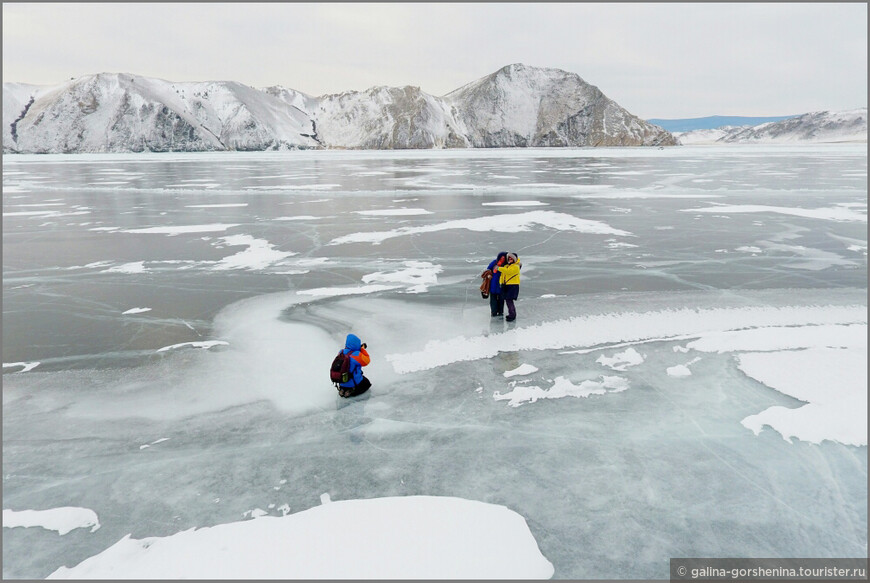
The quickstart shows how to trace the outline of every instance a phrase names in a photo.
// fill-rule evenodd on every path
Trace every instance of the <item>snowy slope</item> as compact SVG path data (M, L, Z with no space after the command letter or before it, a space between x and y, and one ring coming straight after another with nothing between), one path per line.
M35 99L54 88L44 86L16 83L3 83L3 138L4 150L7 143L12 143L17 136L17 130L18 122L32 105Z
M777 122L769 122L754 126L723 127L715 130L699 130L682 133L675 133L681 144L742 143L804 143L867 142L867 108L836 112L826 111L814 112Z

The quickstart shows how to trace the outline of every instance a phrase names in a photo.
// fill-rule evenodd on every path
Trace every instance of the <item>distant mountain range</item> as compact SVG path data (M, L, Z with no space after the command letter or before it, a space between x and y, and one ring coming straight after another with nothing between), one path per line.
M825 143L848 142L867 142L867 108L853 110L834 112L826 111L809 113L776 121L770 121L756 125L726 126L713 129L701 129L685 132L673 132L682 145L745 143L797 143L806 142Z
M648 119L647 121L664 129L670 132L687 132L696 130L715 129L727 126L753 126L769 122L776 122L799 116L795 115L788 116L766 117L722 116L712 116L695 118L675 119Z
M677 145L676 139L668 131L636 117L575 74L559 70L513 64L438 98L413 87L381 87L316 97L280 86L258 89L231 81L179 83L127 74L104 73L86 76L48 87L11 83L3 83L3 153L47 153L246 150L250 151L317 148L352 149L393 149Z

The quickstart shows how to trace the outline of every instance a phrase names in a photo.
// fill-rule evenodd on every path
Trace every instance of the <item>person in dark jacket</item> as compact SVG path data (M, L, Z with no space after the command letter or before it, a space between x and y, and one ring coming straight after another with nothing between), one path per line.
M504 308L504 300L502 296L502 290L499 281L499 277L494 268L504 265L506 260L507 252L502 251L498 255L481 275L482 278L490 277L489 290L489 297L491 313L492 317L502 316Z
M502 292L502 296L508 308L508 316L504 318L507 321L512 321L516 319L516 311L514 301L518 298L520 279L521 262L515 253L508 253L506 257L506 265L494 268L498 273Z
M346 345L342 352L350 357L350 379L345 383L339 384L339 395L342 397L352 397L366 392L371 386L371 382L363 375L362 368L370 363L370 357L367 351L367 344L361 342L360 338L353 334L348 334L346 340Z

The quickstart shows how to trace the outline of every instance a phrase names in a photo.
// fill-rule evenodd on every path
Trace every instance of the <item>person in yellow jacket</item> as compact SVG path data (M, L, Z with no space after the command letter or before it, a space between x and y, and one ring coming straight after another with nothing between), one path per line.
M520 279L521 262L515 253L508 253L506 257L506 263L502 266L497 266L493 269L498 272L500 276L499 281L502 291L502 296L508 308L508 314L505 318L506 321L512 321L516 319L516 311L514 301L518 298Z

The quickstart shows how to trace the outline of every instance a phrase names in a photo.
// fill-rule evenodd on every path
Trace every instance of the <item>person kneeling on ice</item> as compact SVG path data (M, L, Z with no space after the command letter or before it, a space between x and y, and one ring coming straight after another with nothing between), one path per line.
M508 314L505 318L506 321L512 321L516 319L516 312L514 302L518 297L519 290L521 262L515 253L508 253L506 257L506 264L502 266L497 266L493 269L499 273L499 280L502 291L502 296L508 308Z
M352 397L366 392L371 386L371 382L363 375L362 368L370 363L370 357L367 351L367 345L361 342L360 338L353 334L347 334L345 348L340 351L333 362L330 378L336 384L341 397Z

